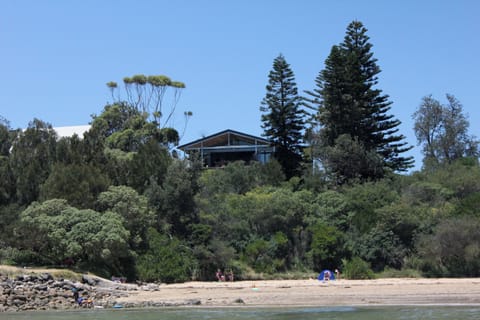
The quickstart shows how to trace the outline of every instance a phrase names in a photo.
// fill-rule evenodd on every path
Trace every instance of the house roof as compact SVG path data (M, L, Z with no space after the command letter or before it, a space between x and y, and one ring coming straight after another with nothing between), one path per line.
M76 134L81 138L83 138L83 134L86 132L90 130L91 125L80 125L78 126L73 126L55 127L53 128L57 133L60 138L65 137L70 137Z
M270 146L271 142L267 139L255 136L237 131L229 129L196 140L179 146L177 148L183 151L198 149L203 148L207 148L225 146L238 146L242 145L261 146Z

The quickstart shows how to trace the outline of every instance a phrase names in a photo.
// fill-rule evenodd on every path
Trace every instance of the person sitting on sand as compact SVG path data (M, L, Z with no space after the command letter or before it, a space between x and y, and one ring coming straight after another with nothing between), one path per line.
M329 272L328 270L324 272L324 279L325 281L329 281L330 279L330 270Z
M77 301L78 305L82 307L86 307L88 308L93 307L93 300L91 298L85 297L79 297Z
M89 308L93 307L93 300L90 298L86 298L88 299L84 299L82 303L83 306Z
M82 294L84 295L78 297L76 301L77 302L79 306L83 307L87 307L88 308L93 307L93 299L88 297L86 293Z

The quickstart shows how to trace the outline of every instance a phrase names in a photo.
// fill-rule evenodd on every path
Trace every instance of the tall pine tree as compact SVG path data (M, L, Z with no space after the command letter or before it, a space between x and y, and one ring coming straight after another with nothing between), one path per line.
M343 43L332 47L329 57L325 60L325 68L320 72L315 81L316 89L307 92L310 98L306 99L308 106L316 112L315 119L319 122L321 129L317 137L320 141L321 150L320 154L325 167L344 179L357 178L362 180L382 178L387 171L405 171L413 165L413 157L402 157L401 154L411 149L404 140L404 136L398 133L399 120L388 114L392 104L381 90L374 87L378 84L377 75L381 72L371 51L372 46L369 42L369 38L366 34L367 30L360 21L354 21L349 24ZM347 138L351 140L357 150L363 149L355 154L355 159L364 158L354 162L348 160L349 150L343 150L346 156L338 157L331 157L332 153L338 155ZM343 158L344 163L333 162ZM339 137L343 143L339 145ZM358 168L354 167L358 162Z
M302 158L302 152L301 145L305 122L304 121L304 111L300 108L301 100L296 86L294 74L283 55L280 54L273 62L273 69L270 71L268 84L266 87L266 97L262 100L260 109L263 113L261 118L264 131L263 135L271 140L275 148L275 157L281 165L286 176L288 178L299 174Z

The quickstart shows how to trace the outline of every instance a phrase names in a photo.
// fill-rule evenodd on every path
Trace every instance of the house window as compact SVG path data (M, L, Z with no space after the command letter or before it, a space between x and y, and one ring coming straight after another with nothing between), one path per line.
M257 154L257 160L263 164L267 163L270 159L271 158L271 154L266 152L262 152Z

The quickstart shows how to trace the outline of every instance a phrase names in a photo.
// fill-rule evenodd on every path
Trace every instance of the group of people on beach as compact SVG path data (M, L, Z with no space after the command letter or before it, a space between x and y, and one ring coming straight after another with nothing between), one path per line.
M217 281L221 282L228 281L234 281L234 275L232 270L231 269L225 274L219 269L217 269L216 276Z

